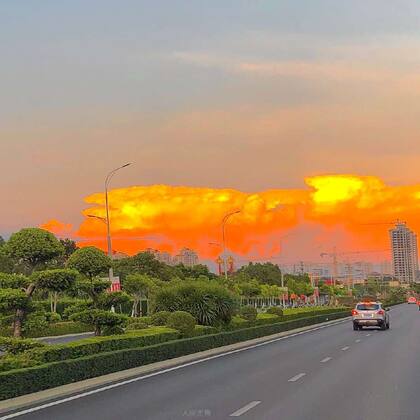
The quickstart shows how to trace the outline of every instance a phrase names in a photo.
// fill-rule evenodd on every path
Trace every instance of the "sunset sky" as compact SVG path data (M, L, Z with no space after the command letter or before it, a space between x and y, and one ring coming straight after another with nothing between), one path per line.
M24 226L38 226L53 218L71 226L69 232L79 234L88 228L81 212L87 208L86 196L94 207L101 204L100 194L106 172L128 161L135 164L116 175L111 186L118 188L163 185L173 198L185 188L189 195L201 197L204 191L232 191L232 205L242 205L250 195L274 190L275 202L281 196L280 208L293 208L295 221L280 221L272 228L256 217L249 239L238 238L236 253L260 253L259 245L249 246L251 240L263 243L264 253L281 233L293 227L295 252L290 257L312 258L321 249L329 248L346 229L343 247L380 247L386 235L380 240L361 234L360 244L357 225L346 226L348 212L372 202L362 217L369 221L391 221L401 213L420 233L419 207L416 193L420 195L420 4L419 0L285 1L238 0L186 1L31 0L0 2L0 154L2 158L0 222L0 234L5 236ZM327 174L362 175L362 185L348 208L314 217L312 177ZM150 231L136 226L134 234L167 235L168 226L165 218ZM166 200L154 202L153 187L138 196L162 209ZM216 237L216 220L206 235ZM172 244L181 245L178 232L171 238ZM302 204L308 213L300 219ZM193 217L206 217L204 209ZM319 244L310 241L325 235ZM196 237L185 229L186 238ZM187 225L191 219L176 219ZM258 237L260 227L266 239ZM392 211L381 211L392 204Z

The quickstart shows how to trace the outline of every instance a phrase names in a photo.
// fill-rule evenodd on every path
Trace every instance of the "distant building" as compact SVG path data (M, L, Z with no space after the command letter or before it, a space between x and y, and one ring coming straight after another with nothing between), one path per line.
M169 253L165 251L160 251L152 248L148 248L144 251L147 252L148 252L154 255L157 260L168 265L172 265L174 262L172 257Z
M397 222L395 228L389 230L392 253L392 259L393 273L396 279L404 283L409 283L417 281L417 274L419 270L418 258L417 235L407 227L406 222Z
M198 264L199 262L198 256L196 252L193 250L189 248L182 248L182 250L173 258L174 264L182 264L188 267L192 267Z

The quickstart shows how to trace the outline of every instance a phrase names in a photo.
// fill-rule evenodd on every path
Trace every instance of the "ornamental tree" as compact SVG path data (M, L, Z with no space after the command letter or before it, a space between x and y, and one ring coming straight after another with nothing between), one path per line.
M5 245L7 254L12 258L23 264L25 270L30 274L35 270L44 268L47 263L63 254L64 248L57 238L51 233L45 230L37 228L26 228L12 234L10 238Z
M34 273L34 277L37 283L37 286L41 288L49 291L51 295L51 312L56 313L57 304L58 298L59 293L61 293L72 288L75 284L78 273L76 270L68 269L54 269L50 270L47 270Z
M104 275L111 266L112 265L111 260L104 252L99 249L95 247L87 247L76 250L70 257L67 262L67 267L76 270L87 277L92 281L96 277L100 275Z
M132 315L133 317L142 316L141 303L141 299L147 299L150 293L155 286L154 279L146 274L133 274L128 276L125 280L123 285L124 289L133 299Z

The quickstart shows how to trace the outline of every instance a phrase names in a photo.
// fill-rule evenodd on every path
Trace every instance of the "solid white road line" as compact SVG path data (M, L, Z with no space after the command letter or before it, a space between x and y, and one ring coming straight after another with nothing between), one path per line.
M261 401L253 401L248 404L234 412L235 413L230 414L230 417L238 417L247 412L261 403Z
M361 339L358 339L354 341L357 343L361 342Z
M7 420L38 411L54 406L82 398L102 392L146 379L190 366L203 363L207 361L238 353L270 344L276 342L302 335L348 322L348 319L344 319L327 325L323 325L307 330L277 338L253 345L229 351L190 362L169 368L158 371L142 376L135 377L130 379L108 385L89 391L84 392L68 397L23 410L0 417L0 420Z
M306 373L300 373L296 375L288 380L288 382L295 382L306 375Z
M344 351L348 350L350 347L348 346L343 347L341 350Z
M328 357L324 358L324 359L319 362L321 363L325 363L331 360L333 358L329 357Z

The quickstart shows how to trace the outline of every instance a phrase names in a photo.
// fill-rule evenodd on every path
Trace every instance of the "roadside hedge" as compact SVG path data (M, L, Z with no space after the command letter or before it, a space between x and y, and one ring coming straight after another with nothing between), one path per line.
M64 344L51 345L30 351L31 355L35 360L45 363L74 359L95 354L131 348L135 348L148 346L168 341L179 339L179 332L169 328L163 327L154 327L121 335L89 338Z
M326 314L268 325L252 327L234 331L230 331L190 338L180 339L144 347L119 350L66 360L0 373L0 400L6 399L90 378L140 366L206 350L247 340L261 337L329 320L337 319L348 316L348 312L341 311L337 313Z

